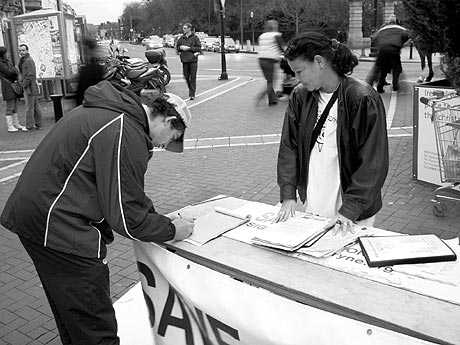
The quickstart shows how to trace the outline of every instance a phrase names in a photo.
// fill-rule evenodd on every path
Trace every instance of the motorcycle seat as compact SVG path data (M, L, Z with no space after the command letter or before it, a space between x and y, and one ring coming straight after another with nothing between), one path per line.
M149 64L145 61L141 59L135 58L131 58L133 59L127 59L126 62L127 65L134 69L142 68L143 67L147 67L148 65Z
M128 68L126 72L126 74L127 78L132 79L136 79L146 72L147 70L148 72L148 68L142 68L136 69Z

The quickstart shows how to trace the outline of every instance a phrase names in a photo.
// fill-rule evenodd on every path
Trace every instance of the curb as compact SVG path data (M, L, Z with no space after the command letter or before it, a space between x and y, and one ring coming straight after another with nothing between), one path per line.
M358 59L359 61L368 62L375 62L376 58L374 57L359 57ZM411 59L413 60L407 59L403 59L405 60L401 60L401 63L420 63L420 60L416 59ZM435 61L432 62L435 63Z

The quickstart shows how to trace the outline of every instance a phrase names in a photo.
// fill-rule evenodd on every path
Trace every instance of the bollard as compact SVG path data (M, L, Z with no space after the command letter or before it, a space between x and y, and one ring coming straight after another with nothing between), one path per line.
M63 95L61 94L54 94L49 96L53 102L53 105L55 122L57 122L63 115L62 101Z

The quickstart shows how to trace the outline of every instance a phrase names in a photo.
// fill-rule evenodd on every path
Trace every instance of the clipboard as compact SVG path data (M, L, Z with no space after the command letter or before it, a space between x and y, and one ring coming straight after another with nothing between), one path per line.
M427 234L425 235L407 235L385 236L362 236L357 239L369 267L376 267L389 266L401 264L411 264L450 261L455 261L457 257L454 251L443 241L437 236L433 234Z

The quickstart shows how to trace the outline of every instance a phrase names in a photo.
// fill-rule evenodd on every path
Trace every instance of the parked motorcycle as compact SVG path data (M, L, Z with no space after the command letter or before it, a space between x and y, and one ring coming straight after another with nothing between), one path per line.
M166 62L163 55L160 59L157 55L161 55L161 52L154 54L146 54L147 60L155 62L150 64L147 62L139 58L130 58L126 54L128 50L124 49L121 54L115 57L109 57L106 62L106 72L104 75L104 79L111 80L112 82L116 82L134 92L138 93L143 89L158 89L161 93L166 91L165 87L169 83L170 77L169 72L165 64Z
M167 68L166 54L165 50L163 48L159 49L146 50L145 55L150 64L155 67L158 67L161 75L162 76L164 85L168 85L171 79L171 76L168 67Z

